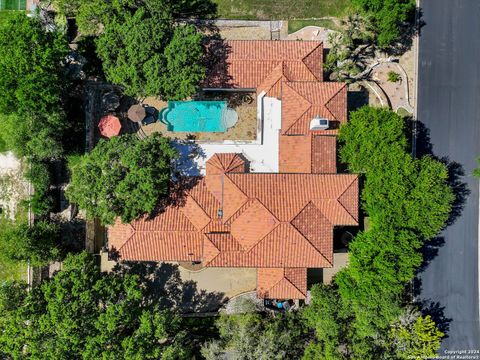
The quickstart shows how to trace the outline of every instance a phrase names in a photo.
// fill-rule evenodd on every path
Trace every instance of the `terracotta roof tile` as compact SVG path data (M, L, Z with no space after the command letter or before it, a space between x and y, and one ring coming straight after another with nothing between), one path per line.
M258 200L254 200L252 204L244 211L241 214L231 225L231 233L236 240L241 244L244 250L249 250L269 233L278 225L278 221Z
M323 118L330 120L330 128L337 128L340 123L346 122L346 104L347 98L346 85L342 83L328 82L311 82L292 82L284 83L282 89L283 92L282 97L283 104L282 109L282 133L291 135L300 134L307 134L310 130L310 121L317 115ZM344 106L345 110L340 109Z
M311 136L307 135L293 136L285 136L279 135L279 172L284 173L308 173L312 172L312 151Z
M135 231L135 230L131 224L123 224L120 219L117 219L114 224L114 225L107 228L107 235L109 239L109 244L112 249L118 250L131 238Z
M271 73L275 72L274 77L283 74L290 81L323 81L322 57L323 51L322 43L317 41L273 41L231 40L224 43L227 51L226 59L217 66L211 73L206 82L206 87L232 87L257 89L259 92L263 90L267 92L277 82L272 80ZM226 85L222 80L223 76L217 75L226 72L228 80Z
M311 152L312 156L311 163L311 173L336 173L337 169L336 168L336 136L312 136L312 147Z
M136 232L123 246L120 250L121 258L124 260L149 261L157 261L160 259L164 261L201 261L202 257L203 234L196 232L154 231L143 231L141 232Z
M210 222L210 218L194 199L190 196L188 196L185 202L185 205L181 207L180 211L186 216L195 227L199 231L203 229Z
M308 239L313 246L327 259L330 265L333 265L333 236L332 225L336 224L329 221L322 211L311 202L310 201L291 223L304 237Z
M359 189L358 178L356 178L340 197L338 200L348 212L352 217L352 218L358 222L359 214L358 204L359 200Z
M273 268L260 268L257 272L257 294L260 298L283 299L305 299L307 290L306 277L306 268L287 268L283 269Z

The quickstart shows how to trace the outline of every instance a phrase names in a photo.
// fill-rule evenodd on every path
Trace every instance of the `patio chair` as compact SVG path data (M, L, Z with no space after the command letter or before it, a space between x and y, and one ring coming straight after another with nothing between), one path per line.
M151 116L148 116L142 121L142 125L148 125L154 123L156 120L154 116L150 115Z

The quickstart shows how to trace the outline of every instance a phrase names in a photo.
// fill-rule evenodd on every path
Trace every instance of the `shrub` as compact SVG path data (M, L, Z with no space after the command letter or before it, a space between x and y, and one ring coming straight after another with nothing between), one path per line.
M388 75L388 81L391 82L395 83L401 80L401 78L400 74L394 71L389 71L387 75Z

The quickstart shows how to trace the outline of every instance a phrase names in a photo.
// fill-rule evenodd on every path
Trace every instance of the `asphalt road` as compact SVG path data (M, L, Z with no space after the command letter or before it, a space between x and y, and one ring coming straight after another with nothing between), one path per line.
M442 344L440 355L444 355L446 350L480 349L478 253L479 217L479 181L471 176L471 172L476 166L475 158L480 155L480 0L421 0L422 19L425 24L422 28L419 45L418 88L418 120L429 129L433 153L439 157L447 156L449 161L459 163L466 174L458 179L465 183L470 193L466 198L461 215L442 233L445 243L438 249L438 253L420 276L421 286L420 298L430 300L438 304L446 319L450 319L448 336Z

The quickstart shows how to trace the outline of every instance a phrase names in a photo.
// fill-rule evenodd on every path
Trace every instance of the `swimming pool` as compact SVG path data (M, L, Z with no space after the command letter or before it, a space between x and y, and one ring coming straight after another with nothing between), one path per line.
M160 120L166 124L169 131L178 132L225 132L227 129L235 124L238 118L236 113L233 109L227 108L227 101L168 101L168 107L161 111L160 116Z

